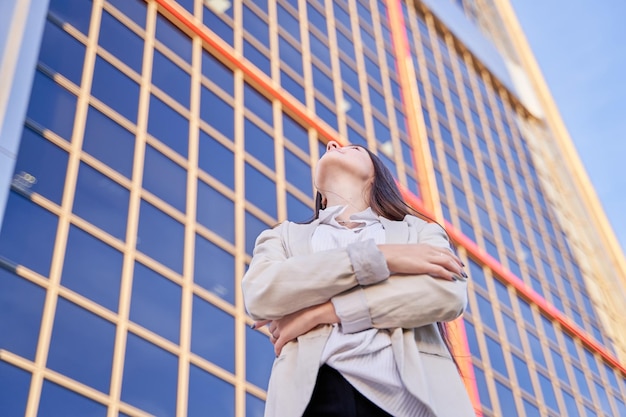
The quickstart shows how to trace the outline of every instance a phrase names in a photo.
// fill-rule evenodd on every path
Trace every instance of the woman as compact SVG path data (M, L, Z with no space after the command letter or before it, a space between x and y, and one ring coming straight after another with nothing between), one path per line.
M245 304L257 327L268 324L276 355L269 384L265 415L274 417L317 416L423 416L462 417L475 415L461 379L438 324L455 319L463 313L467 300L466 275L461 261L452 253L445 231L435 223L428 223L412 215L410 209L403 201L391 174L376 156L361 146L341 147L332 140L317 166L315 183L318 190L314 220L307 224L284 222L258 236L251 264L242 282Z

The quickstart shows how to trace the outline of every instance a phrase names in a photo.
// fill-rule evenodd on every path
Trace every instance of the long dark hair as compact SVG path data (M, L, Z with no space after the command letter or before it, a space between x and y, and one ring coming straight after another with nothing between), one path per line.
M421 218L427 221L436 223L445 230L440 224L428 216L416 210L405 202L402 196L393 176L390 171L384 164L381 159L367 148L357 145L368 153L372 161L374 168L374 177L370 191L369 200L369 205L376 214L390 220L401 221L407 215L413 215ZM460 367L454 356L448 330L448 325L443 322L436 322L438 330L460 374L461 372ZM323 198L321 193L317 190L315 202L315 210L313 218L305 223L309 223L319 218L319 211L325 208L323 205Z

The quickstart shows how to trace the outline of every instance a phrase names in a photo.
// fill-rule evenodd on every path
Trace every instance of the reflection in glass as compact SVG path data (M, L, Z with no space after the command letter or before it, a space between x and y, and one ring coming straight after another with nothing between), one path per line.
M235 275L233 255L220 248L216 245L201 236L196 235L195 245L194 268L194 282L204 288L225 300L233 304L235 303L234 290Z
M295 144L307 154L310 154L310 147L307 130L290 117L283 113L283 135L290 141Z
M34 131L25 126L23 132L15 168L15 174L12 185L22 191L39 193L60 206L62 198L68 159L68 154L63 150Z
M145 27L146 13L146 3L141 0L108 0L108 3L113 4L118 10L122 11L125 15L129 17L136 23L141 27Z
M130 310L130 320L167 339L178 344L180 331L180 316L182 291L180 286L143 265L135 262Z
M85 46L58 26L47 19L40 49L39 61L54 71L60 73L76 85L80 85L82 73L85 50Z
M233 141L234 135L234 109L230 105L220 98L214 93L203 86L201 89L201 119L203 120L216 129L229 139Z
M86 416L95 417L105 417L107 414L107 407L79 394L47 380L44 380L41 395L37 416L40 417L56 417L60 416L67 417L82 417Z
M276 190L276 185L274 182L248 163L245 163L245 198L253 204L263 210L271 216L276 217L277 215Z
M515 401L511 389L500 382L496 380L496 389L500 403L501 415L509 417L514 417L518 416L515 405Z
M21 195L10 191L2 226L0 230L0 256L12 263L25 266L46 277L48 276L49 272L57 226L57 217L43 208L33 203Z
M190 365L189 380L188 415L193 416L228 416L235 415L235 399L234 386L219 378L193 365Z
M105 11L103 11L100 32L98 39L99 44L138 73L141 73L143 55L144 41L127 27L115 18Z
M154 52L152 78L152 83L167 94L185 107L189 108L190 97L191 76L160 52L156 49Z
M184 229L183 225L148 202L141 200L139 224L137 240L137 249L141 251L176 272L182 274L183 253L184 243Z
M112 65L97 55L94 69L94 73L92 87L92 94L107 105L132 122L136 124L139 95L139 85Z
M50 130L66 140L70 140L72 134L74 122L74 117L76 106L76 97L42 73L38 71L35 74L31 95L27 112L27 117L37 123L43 128Z
M246 211L245 216L245 228L246 248L246 252L251 255L252 255L256 239L261 232L271 227L259 219L255 216Z
M2 404L2 411L8 416L20 416L25 415L27 401L30 384L30 378L31 374L19 368L13 366L0 360L0 387L3 387L0 391L0 404Z
M218 86L232 96L234 93L234 77L233 72L203 48L202 53L202 74L212 81Z
M156 33L156 39L161 42L171 50L188 62L191 63L192 46L190 38L168 20L160 14L157 14Z
M244 104L247 109L250 110L257 115L270 126L273 126L273 115L272 102L262 95L256 90L248 84L244 82Z
M177 379L178 365L176 356L129 332L127 340L121 395L121 400L152 414L162 416L174 416L176 407Z
M311 168L309 165L287 149L284 150L285 163L285 175L288 180L299 188L305 195L312 195L313 190L312 185L312 179Z
M234 350L235 336L235 326L234 317L211 304L194 295L193 302L192 331L191 340L191 351L196 354L230 372L234 373L235 367Z
M150 108L148 118L148 132L170 148L183 156L187 157L188 153L188 139L189 123L188 119L183 116L152 94L150 100Z
M292 195L291 193L287 192L287 218L292 221L298 222L307 220L313 217L313 210L307 205Z
M128 178L131 178L135 140L134 134L130 132L99 111L90 106L88 111L83 142L83 150L106 164Z
M246 327L246 369L245 373L247 381L252 383L263 389L267 389L270 373L275 356L274 349L267 336L257 330Z
M88 32L91 14L92 1L78 0L50 0L49 12L64 23L68 23L75 27L86 35Z
M252 122L246 117L244 122L245 150L268 167L273 170L275 169L274 142L273 137L268 134L258 126Z
M125 239L127 217L128 211L129 191L86 164L82 162L79 169L73 212L122 241Z
M49 368L105 393L109 391L115 334L115 325L74 304L60 297L58 301L50 344L50 349L47 364Z
M197 213L197 221L201 224L215 232L228 241L234 244L234 202L202 181L198 181L198 185L197 198L198 202Z
M246 396L246 416L250 416L257 417L263 416L265 406L265 402L257 397L247 393Z
M234 188L234 153L225 146L201 130L199 141L199 157L198 164L199 168L203 170L224 184L232 189Z
M146 148L143 179L143 188L149 191L168 203L180 211L184 213L186 204L186 189L187 171L182 167L152 147L147 144Z
M112 311L117 311L119 300L119 292L122 269L123 257L122 253L84 231L71 224L66 249L61 281L62 285L96 302Z
M5 349L30 360L34 361L45 295L45 291L40 287L0 267L0 336L0 349ZM0 399L4 392L3 388L0 392ZM0 382L2 379L0 371Z

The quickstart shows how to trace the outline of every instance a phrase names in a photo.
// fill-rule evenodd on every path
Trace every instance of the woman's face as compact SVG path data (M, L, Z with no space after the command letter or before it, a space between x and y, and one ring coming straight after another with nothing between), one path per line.
M353 182L359 182L368 183L374 176L374 165L369 155L365 149L359 146L351 145L340 147L338 143L334 141L330 141L327 145L326 152L321 158L317 166L316 173L316 185L321 190L327 189L327 185L341 178L349 179Z

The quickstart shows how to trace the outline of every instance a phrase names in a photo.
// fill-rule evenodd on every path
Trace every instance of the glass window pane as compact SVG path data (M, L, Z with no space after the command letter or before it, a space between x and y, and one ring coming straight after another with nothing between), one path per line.
M263 389L267 389L270 373L275 356L274 349L267 336L259 331L246 327L246 380Z
M145 27L146 13L146 3L142 0L108 0L108 3L113 4L118 10L122 11L125 15L129 17L136 23L141 27Z
M522 351L522 347L521 340L518 329L518 325L516 321L507 314L502 314L503 319L508 339L510 343Z
M260 70L264 72L266 75L271 76L271 66L270 59L262 52L245 39L243 43L244 44L243 49L245 57Z
M112 311L117 311L119 300L119 292L122 270L123 257L122 253L84 231L71 224L69 233L62 273L61 284L107 308Z
M177 386L178 365L176 356L129 332L127 340L125 363L121 394L121 400L154 415L166 415L171 416L175 415Z
M65 417L81 417L85 416L96 417L105 417L107 414L107 407L79 394L47 380L44 380L41 395L37 416L40 417L56 417L61 415Z
M496 323L494 313L490 301L481 295L476 293L476 298L480 315L484 325L490 327L493 331L497 332L498 330Z
M273 127L273 113L272 102L262 95L255 89L248 84L244 82L244 104L246 108L257 115L265 122L269 125Z
M8 416L21 416L25 415L26 407L30 384L30 378L31 374L19 368L13 366L3 361L0 361L0 385L2 388L0 391L0 404L2 404L2 411Z
M196 354L230 372L234 373L235 369L234 349L235 339L235 326L234 317L220 309L198 297L194 295L193 304L192 332L191 341L191 351Z
M57 18L63 22L70 24L85 34L89 33L88 32L91 15L92 0L50 0L49 11Z
M284 39L282 36L279 36L279 51L280 59L294 70L300 75L303 76L302 57L301 52Z
M284 152L285 162L285 175L289 182L298 187L300 191L307 195L313 195L312 180L311 167L305 162L287 149Z
M135 135L127 130L99 111L89 106L83 142L83 150L95 157L128 178L131 178L135 141Z
M272 170L275 169L274 138L267 133L258 126L245 117L244 125L245 145L245 150Z
M243 26L245 31L249 33L252 37L262 43L266 48L270 49L269 38L269 32L268 23L266 22L255 13L251 11L251 9L244 5L243 8Z
M44 64L52 70L61 74L67 78L76 85L80 85L82 73L85 50L85 46L58 26L47 19L40 49L39 61Z
M246 416L262 416L264 412L265 406L265 402L257 397L247 393L246 396Z
M229 198L220 193L202 181L198 181L197 200L198 200L197 215L197 221L201 224L215 232L228 241L234 244L234 202Z
M66 140L70 140L72 134L73 128L76 105L76 97L42 73L38 71L35 74L31 95L27 112L27 117L41 126L42 128L50 130Z
M184 213L186 204L187 171L182 167L149 145L146 148L143 179L143 188L154 194L180 211Z
M127 27L107 12L103 10L99 37L97 42L105 49L111 53L138 73L141 73L142 68L144 41Z
M23 132L15 168L15 174L12 185L28 193L30 191L38 193L60 205L63 193L68 158L68 154L60 148L38 134L34 131L25 126Z
M235 277L234 256L206 239L196 234L195 246L194 267L194 282L204 288L218 296L233 304L235 303L234 289Z
M177 112L155 96L151 94L150 101L150 108L148 118L148 132L153 136L181 155L187 157L188 153L188 142L189 120Z
M234 386L219 378L193 365L190 365L189 380L188 416L228 416L235 415L235 399Z
M530 333L527 333L529 343L532 351L532 355L536 362L546 367L547 367L542 348L540 340L534 335Z
M202 74L209 79L219 87L228 93L232 96L234 95L234 76L232 70L231 70L219 61L207 51L203 48L202 53Z
M183 225L148 202L141 200L139 224L137 240L137 249L178 273L182 274L184 240L184 229Z
M34 362L45 295L45 291L40 287L0 267L0 335L0 349L4 349L17 354Z
M115 325L62 298L58 298L47 364L49 368L105 393L109 391L115 334Z
M179 341L182 290L180 286L143 265L135 262L130 310L130 320L175 343Z
M201 119L223 134L228 139L233 140L234 136L234 108L220 98L214 93L206 88L202 87L201 90L201 107L200 111Z
M485 408L490 409L492 408L491 401L487 385L485 376L484 371L479 368L474 367L474 372L479 393L479 396L481 403Z
M170 49L188 62L191 62L192 48L191 39L162 15L157 13L156 35L155 33L156 39L157 39Z
M95 64L92 88L92 95L132 122L136 124L139 95L139 85L101 57L97 56Z
M48 276L49 272L57 226L58 217L13 191L9 193L3 224L0 230L0 256L12 263L25 266L44 276Z
M552 381L547 377L541 373L538 373L539 380L544 400L547 406L551 408L556 411L559 410L558 406L553 387Z
M199 159L198 164L200 168L230 188L234 190L234 153L225 146L201 130L199 140Z
M514 417L518 415L515 404L514 398L511 389L506 386L500 382L496 380L496 391L497 391L500 404L501 416Z
M310 207L294 196L291 193L287 192L287 215L288 219L292 221L299 222L305 221L311 219L313 216L313 211Z
M499 343L495 340L489 336L485 336L487 344L487 348L492 366L496 371L500 372L503 376L508 377L508 372L506 366L502 349Z
M190 95L191 77L188 73L158 51L156 49L154 52L152 78L152 83L182 105L188 108L190 101Z
M125 240L127 216L128 212L129 191L94 169L82 162L79 169L73 212L119 239Z
M276 185L272 180L267 177L258 170L247 163L245 165L245 198L250 202L264 211L273 217L277 217Z
M530 395L534 395L534 391L532 385L527 362L523 359L514 354L512 356L518 383L522 389L526 390Z
M261 232L269 228L269 226L255 216L246 211L245 216L245 228L246 248L246 252L251 255L252 255L256 239Z
M222 18L217 15L209 8L205 6L203 9L203 21L204 25L208 27L230 45L233 46L233 31L232 27L227 24ZM232 19L233 15L232 8L231 6L224 14Z

